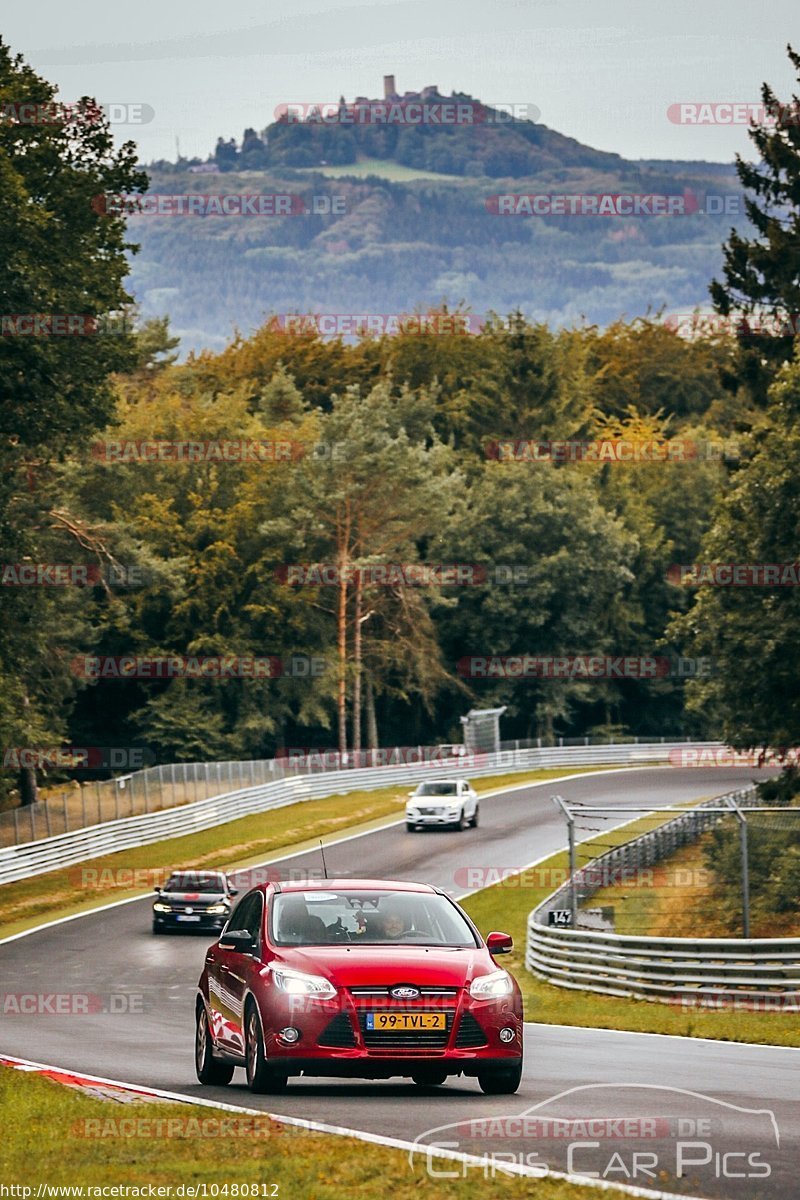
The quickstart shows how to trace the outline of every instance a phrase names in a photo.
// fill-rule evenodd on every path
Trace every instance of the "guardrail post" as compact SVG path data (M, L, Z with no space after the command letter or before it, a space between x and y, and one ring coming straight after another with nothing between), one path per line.
M66 793L62 793L62 797L64 814L64 832L69 832L67 798Z
M576 878L576 856L574 826L574 817L561 796L552 796L552 800L561 810L567 820L569 864L569 884L571 923L572 928L577 927L577 901Z

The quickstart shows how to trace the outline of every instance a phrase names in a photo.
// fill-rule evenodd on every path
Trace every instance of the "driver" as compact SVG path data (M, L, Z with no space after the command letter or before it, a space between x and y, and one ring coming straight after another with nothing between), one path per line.
M411 923L404 911L398 905L393 905L385 910L381 915L382 919L383 935L390 939L395 939L400 937L403 933L407 932Z

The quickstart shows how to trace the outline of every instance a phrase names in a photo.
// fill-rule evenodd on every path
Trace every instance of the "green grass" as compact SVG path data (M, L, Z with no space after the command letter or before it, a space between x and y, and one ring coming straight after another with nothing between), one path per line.
M308 173L314 173L333 178L351 177L362 178L369 176L377 176L395 182L406 182L416 180L440 181L452 184L459 182L462 177L409 167L389 160L364 158L352 164L307 168L300 168Z
M469 1168L466 1178L431 1179L421 1156L412 1168L406 1151L384 1148L344 1137L311 1133L260 1117L174 1103L121 1104L86 1096L48 1080L0 1067L0 1106L5 1115L0 1153L0 1179L4 1185L29 1186L34 1194L39 1184L69 1186L170 1186L207 1184L226 1185L241 1184L276 1184L278 1200L334 1200L392 1195L393 1200L415 1200L423 1194L441 1200L521 1200L535 1192L537 1200L595 1200L597 1191L550 1179L534 1180L498 1174L495 1179L484 1178L483 1168ZM461 1164L434 1160L434 1170L462 1172ZM229 1122L227 1135L219 1136L219 1121ZM125 1136L112 1136L118 1128L129 1131ZM611 1198L623 1195L615 1190L603 1193Z
M536 868L476 893L461 902L483 933L499 929L513 935L514 951L502 959L523 989L526 1020L543 1023L712 1038L734 1042L757 1043L800 1047L800 1025L789 1011L759 1013L733 1010L711 1011L678 1008L657 1002L607 996L553 986L528 972L524 964L528 914L532 909L557 888L560 871L565 879L569 860L565 851L550 857ZM602 842L602 848L629 840L640 832L654 827L653 818L647 817L582 844L581 861L586 862L585 850L596 841Z
M66 868L0 886L0 937L14 934L49 919L89 910L101 904L143 894L164 881L164 874L174 868L240 869L258 864L280 851L286 854L317 847L319 840L380 827L401 818L409 787L405 785L336 795L247 816L208 830L93 859ZM586 768L582 770L545 770L485 777L474 781L478 793L526 782L539 782L603 768ZM328 856L328 868L335 874L336 859L334 850Z

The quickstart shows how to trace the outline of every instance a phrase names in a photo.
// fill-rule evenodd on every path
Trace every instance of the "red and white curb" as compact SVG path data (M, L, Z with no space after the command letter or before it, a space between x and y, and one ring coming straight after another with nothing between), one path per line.
M705 1198L611 1182L557 1171L548 1168L505 1162L496 1164L487 1156L472 1155L456 1150L373 1134L357 1130L219 1102L85 1074L0 1053L0 1065L22 1072L31 1073L98 1098L124 1103L172 1102L269 1119L277 1123L316 1133L346 1137L387 1148L408 1151L411 1166L416 1156L429 1162L432 1158L450 1160L483 1170L485 1178L488 1172L537 1178L550 1178L597 1190L655 1200L705 1200ZM467 1178L466 1171L462 1171L461 1178Z

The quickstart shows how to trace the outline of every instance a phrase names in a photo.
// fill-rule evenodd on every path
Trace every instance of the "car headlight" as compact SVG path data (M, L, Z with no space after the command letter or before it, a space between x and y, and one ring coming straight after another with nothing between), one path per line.
M302 972L289 968L272 968L274 981L279 990L291 995L300 995L320 999L326 999L333 998L336 994L336 989L328 980L323 977Z
M483 975L473 980L469 989L470 997L478 999L490 999L509 995L512 991L512 981L510 975L504 970L499 970Z
M170 905L158 902L153 904L153 912L160 912L164 913L173 911Z
M228 906L222 903L210 906L205 910L209 914L223 914L228 912Z

